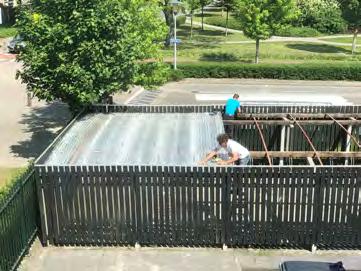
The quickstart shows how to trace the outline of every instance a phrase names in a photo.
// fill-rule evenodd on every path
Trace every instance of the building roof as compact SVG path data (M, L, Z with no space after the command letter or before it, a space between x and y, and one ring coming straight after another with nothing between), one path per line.
M156 165L173 165L194 166L208 152L216 146L216 135L224 132L223 122L220 114L208 113L121 113L101 114L87 114L75 122L70 128L38 162L38 164L51 165Z

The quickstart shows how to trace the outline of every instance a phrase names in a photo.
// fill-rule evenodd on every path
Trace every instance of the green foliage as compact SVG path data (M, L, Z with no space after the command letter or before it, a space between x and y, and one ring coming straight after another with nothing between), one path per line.
M171 68L167 64L156 62L151 62L149 63L143 63L140 67L138 75L135 81L135 84L145 86L143 87L150 88L150 89L160 85L162 85L168 81L170 76L171 76Z
M16 28L12 26L8 26L0 25L0 38L6 38L15 36L17 34L17 30Z
M136 81L142 61L150 58L159 60L160 41L165 40L166 28L160 17L160 9L156 0L51 0L47 1L35 1L31 7L22 10L18 23L19 30L27 45L24 51L20 54L19 59L23 64L23 69L17 74L27 86L27 90L39 98L49 101L59 99L69 104L73 110L83 105L95 102L105 96L121 90L125 90Z
M321 33L315 29L310 27L296 27L288 25L280 29L274 33L278 36L289 37L316 37L321 35Z
M186 16L184 15L180 15L176 17L177 27L185 24L186 22Z
M30 164L26 169L22 169L17 172L11 178L7 183L5 186L0 188L0 209L7 200L13 193L16 189L22 185L22 183L28 175L32 170L34 165Z
M185 0L184 2L186 10L191 14L193 14L195 10L199 9L201 6L200 0Z
M361 0L339 0L341 4L341 7L343 18L347 21L350 28L357 28L361 27Z
M314 28L323 33L328 33L330 34L343 32L345 30L346 26L345 22L342 18L342 13L339 4L337 0L298 0L298 7L300 10L300 16L296 24L300 26L306 26Z
M279 0L275 1L271 0L238 0L237 4L235 8L236 14L236 18L240 21L243 26L244 35L250 38L256 40L256 52L255 63L259 63L259 41L262 40L269 39L279 29L285 24L293 19L297 16L295 0Z
M268 39L284 24L297 16L295 0L280 0L276 1L266 0L238 0L237 4L235 8L236 14L236 18L240 21L243 26L244 34L248 37L255 40L263 40Z
M309 63L294 65L296 64L262 64L256 65L232 63L223 64L217 63L209 63L198 63L180 64L177 71L173 73L172 80L178 80L184 78L259 78L280 79L303 80L350 80L361 81L361 66L357 63L335 63L331 62L327 63Z

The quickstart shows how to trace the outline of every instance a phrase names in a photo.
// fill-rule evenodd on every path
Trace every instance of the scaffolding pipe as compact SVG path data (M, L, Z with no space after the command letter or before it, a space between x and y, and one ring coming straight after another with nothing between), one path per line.
M269 165L272 166L272 162L268 152L267 146L261 129L258 123L256 118L253 117L254 122L258 130L259 134L260 137L263 145L264 150L265 150Z
M290 114L289 116L291 117L294 122L301 130L304 136L311 147L313 149L314 153L314 154L317 158L321 166L323 166L322 160L321 159L316 149L311 140L304 129L303 128L295 118Z
M350 132L337 120L330 115L331 114L325 114L330 118L342 128L347 134L355 143L360 149L361 147L361 146L357 140L352 134L352 131ZM351 124L350 126L352 127Z

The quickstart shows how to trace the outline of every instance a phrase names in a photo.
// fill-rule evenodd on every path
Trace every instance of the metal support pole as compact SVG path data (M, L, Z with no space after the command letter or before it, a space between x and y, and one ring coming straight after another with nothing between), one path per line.
M306 140L314 152L314 154L317 158L321 166L323 166L323 163L316 149L308 135L304 129L294 117L291 114L289 115L295 123L299 128L304 136Z
M352 136L351 138L352 132L352 125L349 125L347 129L347 133L346 142L345 152L349 153L351 148L351 144ZM349 165L349 158L346 158L345 161L345 165Z
M264 151L265 149L267 159L270 166L272 166L272 161L269 155L266 143L261 129L258 123L256 118L253 118L255 124L258 130L261 141L263 145Z
M286 130L286 126L282 126L281 132L280 147L280 152L284 152L285 150L285 138ZM282 157L280 160L280 166L283 166L284 164L284 160Z
M174 70L177 70L177 45L176 41L177 37L176 22L176 14L177 13L173 12L174 24Z

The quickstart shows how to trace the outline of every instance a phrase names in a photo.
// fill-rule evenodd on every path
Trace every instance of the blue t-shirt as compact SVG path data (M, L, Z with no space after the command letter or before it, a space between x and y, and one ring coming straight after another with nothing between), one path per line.
M239 101L235 99L231 98L233 99L230 99L226 102L225 113L230 116L234 116L235 115L237 110L240 106L241 105Z

